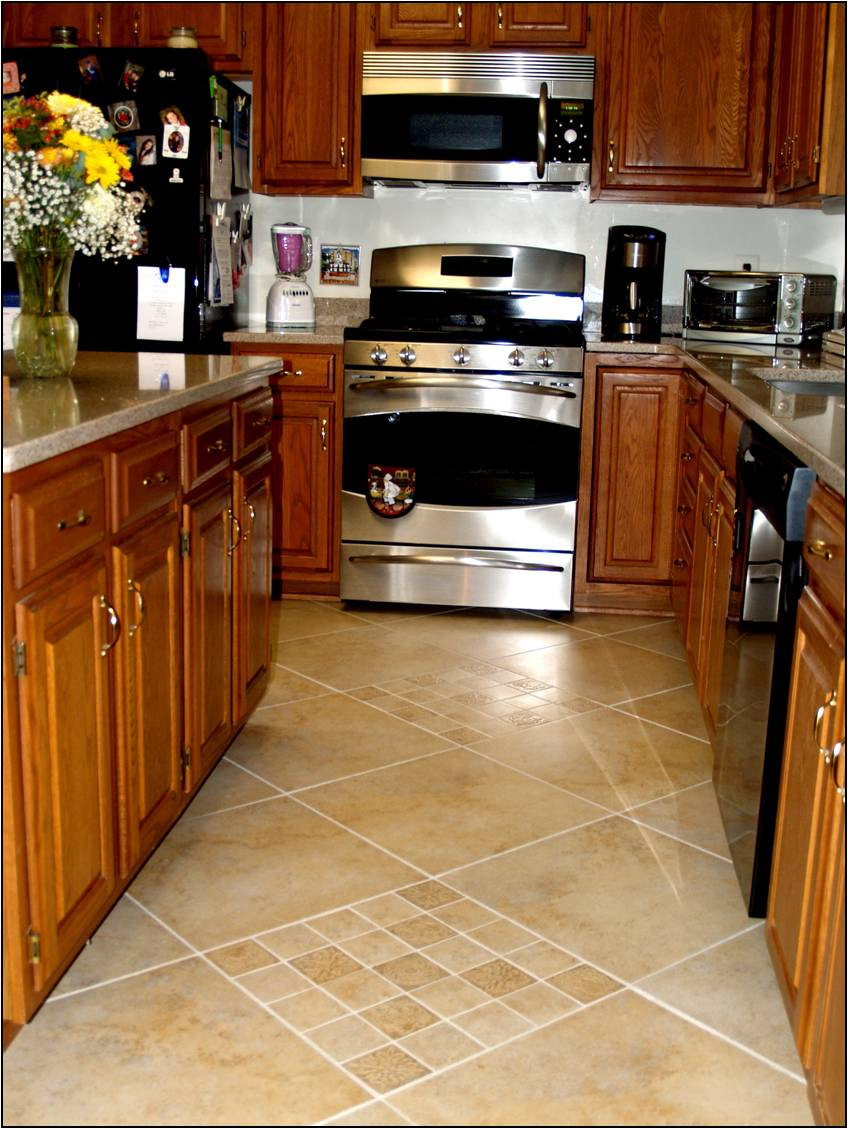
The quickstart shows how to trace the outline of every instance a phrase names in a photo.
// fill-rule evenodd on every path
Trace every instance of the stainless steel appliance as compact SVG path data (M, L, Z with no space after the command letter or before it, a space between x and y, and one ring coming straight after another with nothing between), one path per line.
M514 185L572 188L589 182L592 145L592 118L595 63L593 57L487 53L393 52L365 52L363 62L362 125L362 176L382 182Z
M609 231L605 269L602 311L602 337L608 341L636 340L659 342L661 334L661 316L665 242L665 233L657 229L633 225L611 227Z
M686 270L684 287L683 338L697 341L732 341L773 346L802 344L810 340L820 339L824 331L832 327L837 281L833 275L775 272Z
M816 475L753 422L743 424L737 449L737 519L735 548L740 557L741 614L727 622L721 676L721 700L714 744L714 785L738 879L751 916L763 917L766 911L785 732L797 605L805 580L801 553L806 505Z
M271 330L300 329L313 329L315 324L315 311L313 294L304 277L312 263L312 242L310 229L292 222L271 225L272 244L277 275L269 290L266 302L266 327Z
M341 596L346 599L559 610L571 609L582 393L584 257L578 254L520 246L447 244L388 248L373 252L369 319L345 333L344 437ZM415 483L411 506L391 520L371 506L376 468L401 470L394 483Z

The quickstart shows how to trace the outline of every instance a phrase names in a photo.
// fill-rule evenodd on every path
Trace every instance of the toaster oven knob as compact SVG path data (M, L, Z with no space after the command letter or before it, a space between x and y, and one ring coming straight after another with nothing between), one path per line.
M370 358L376 365L384 365L388 358L387 352L382 345L376 345L370 354Z
M413 348L406 344L399 352L399 358L404 364L408 366L414 363L416 359L416 354Z
M548 349L544 349L537 355L536 362L539 367L546 368L552 368L555 362L554 356Z
M520 349L516 348L511 351L508 355L508 362L515 367L521 367L525 361L525 355Z
M796 318L790 316L783 319L783 324L784 328L789 329L793 329L796 324Z
M794 280L790 280L786 282L785 287L787 291L791 293L796 291L798 288L798 282Z
M797 300L793 298L789 298L784 301L784 308L788 310L794 310L797 306Z
M452 358L457 365L462 366L468 364L471 358L469 353L465 350L464 346L459 346L452 354Z

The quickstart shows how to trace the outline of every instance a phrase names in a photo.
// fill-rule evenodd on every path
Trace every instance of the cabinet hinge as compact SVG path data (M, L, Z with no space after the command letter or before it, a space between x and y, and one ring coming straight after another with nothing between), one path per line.
M13 656L13 676L18 677L26 675L26 646L24 642L15 639L12 644Z
M592 30L592 17L587 15L586 22L586 29L588 33Z
M248 40L248 34L246 29L243 29L241 33L241 45L243 49L246 48Z
M821 154L821 149L820 145L816 145L813 150L812 155L812 161L816 164L820 164Z
M180 554L181 558L189 557L191 550L191 534L187 531L180 531Z
M181 783L184 789L192 761L192 754L190 746L184 746L181 750L180 756L181 768Z
M767 164L767 177L771 177L772 175L772 162L769 161Z
M33 965L38 965L41 961L41 940L40 933L36 932L30 928L27 934L27 958L29 963Z

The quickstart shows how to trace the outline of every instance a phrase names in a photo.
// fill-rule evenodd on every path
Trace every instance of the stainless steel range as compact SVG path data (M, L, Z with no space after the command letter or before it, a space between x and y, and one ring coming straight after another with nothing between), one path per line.
M522 246L443 244L378 249L372 257L370 317L357 328L345 330L344 446L341 595L344 599L569 611L572 601L584 342L582 333L584 258L578 254Z

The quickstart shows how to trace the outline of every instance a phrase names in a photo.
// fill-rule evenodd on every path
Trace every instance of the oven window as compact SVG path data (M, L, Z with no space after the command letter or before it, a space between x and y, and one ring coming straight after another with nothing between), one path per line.
M719 285L694 282L692 293L692 314L698 322L711 326L768 331L773 329L778 293L778 282L774 280L763 280L757 284L749 283L735 287L729 281Z
M579 452L579 429L543 421L471 413L429 412L393 413L347 418L344 425L343 489L354 493L365 494L369 464L416 468L416 503L480 507L519 506L576 501Z
M368 95L362 99L362 153L365 158L456 160L469 159L502 162L536 160L538 99L525 97L418 95Z

